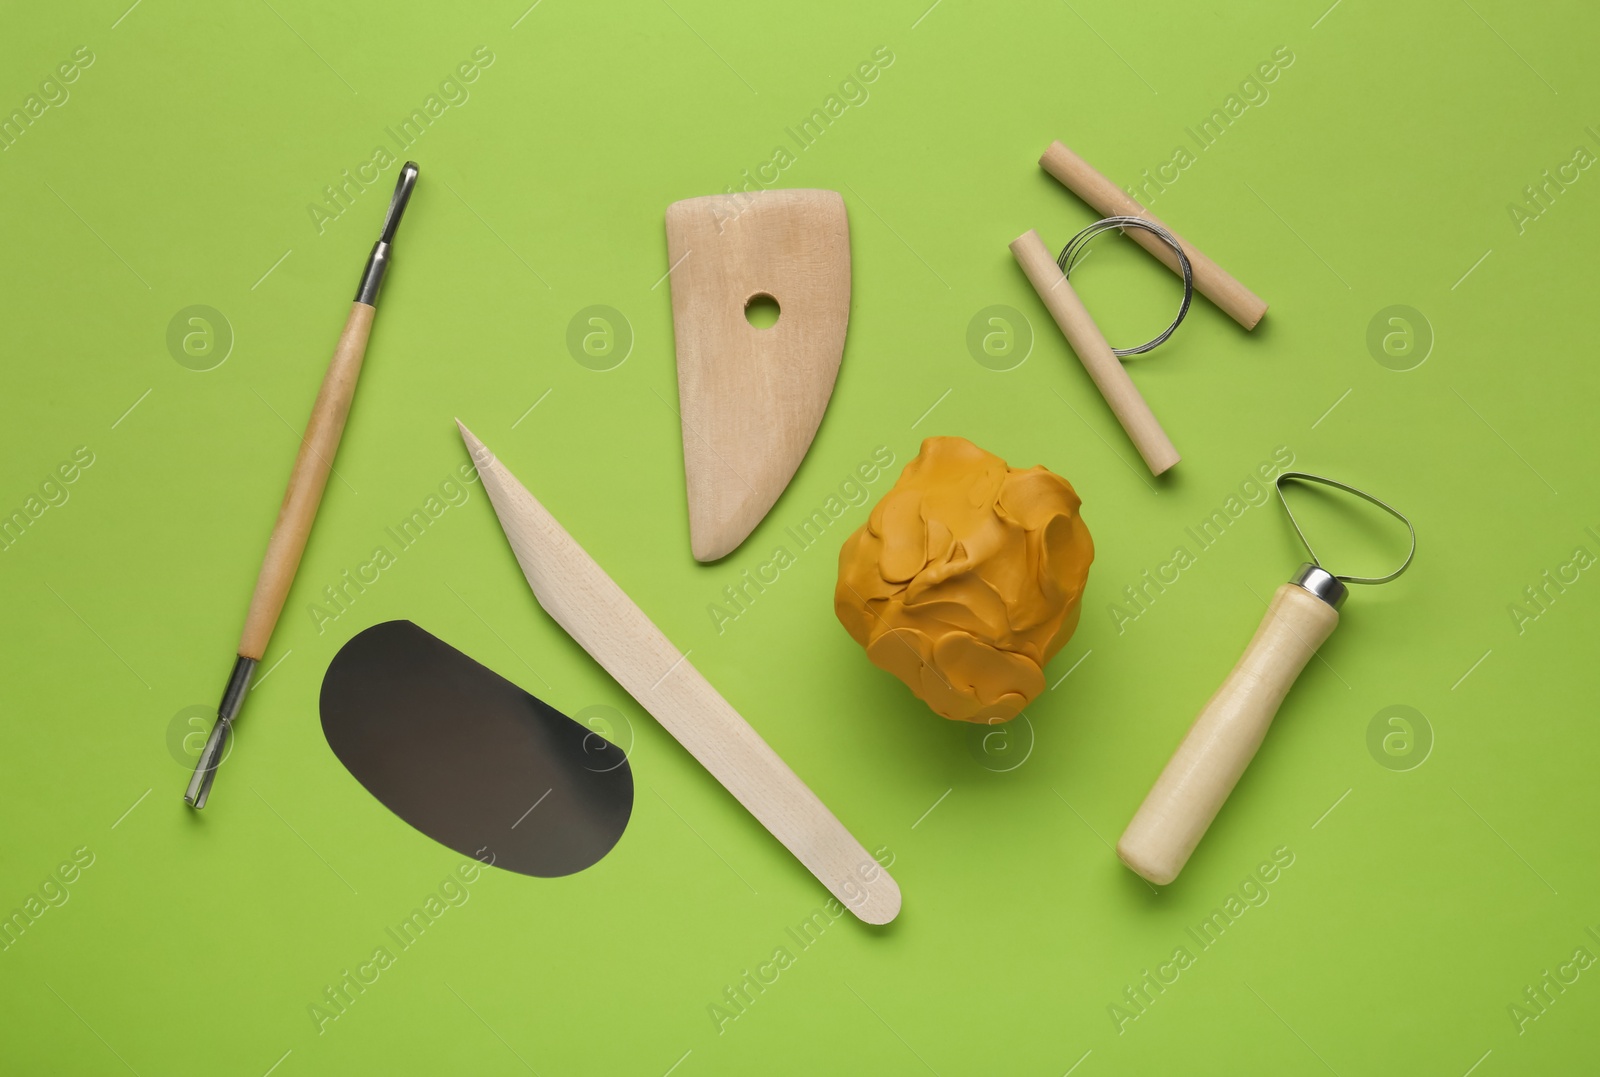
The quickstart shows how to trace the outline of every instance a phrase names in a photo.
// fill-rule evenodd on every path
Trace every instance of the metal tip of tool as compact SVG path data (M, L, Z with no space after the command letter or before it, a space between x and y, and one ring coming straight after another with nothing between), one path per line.
M391 247L400 222L416 184L420 171L416 162L407 161L403 166L384 220L382 232L365 265L355 298L357 302L374 306L391 258Z
M237 657L218 709L218 718L200 754L184 796L185 802L195 809L204 809L217 770L227 757L232 723L238 714L248 689L257 661L242 655Z
M419 175L419 167L414 161L407 161L403 166L394 191L384 222L380 242L391 244Z
M200 755L184 796L185 802L195 809L204 808L219 765L226 754L231 728L231 721L219 720L215 725Z

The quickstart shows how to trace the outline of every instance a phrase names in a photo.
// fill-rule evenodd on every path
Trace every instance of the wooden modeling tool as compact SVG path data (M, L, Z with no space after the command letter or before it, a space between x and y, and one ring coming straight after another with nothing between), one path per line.
M299 565L337 451L360 372L375 314L377 297L392 256L392 242L420 172L416 163L407 161L402 168L379 237L365 265L352 306L312 410L269 543L250 604L235 663L219 705L218 718L202 750L185 793L185 801L197 810L205 806L217 768L225 757L230 734L256 666L264 654Z
M673 203L665 213L692 553L699 562L715 561L731 552L754 530L789 483L815 436L832 391L842 357L851 295L850 247L845 206L839 193L825 190L771 190L733 196L707 196ZM780 306L776 323L762 329L752 324L745 313L755 303L773 300Z
M1416 549L1415 529L1400 512L1368 494L1340 482L1301 472L1279 474L1275 487L1298 536L1311 557L1274 596L1263 619L1236 666L1202 710L1132 820L1117 845L1117 855L1131 869L1152 883L1164 885L1175 880L1257 751L1279 707L1305 665L1337 625L1349 583L1380 584L1395 579L1409 566ZM1400 568L1383 577L1335 576L1322 567L1282 494L1286 479L1317 483L1355 494L1406 523L1412 546Z
M1153 475L1160 475L1180 461L1180 456L1052 255L1035 230L1029 230L1010 244L1011 251ZM1131 236L1144 234L1130 229Z
M516 557L539 605L717 779L859 919L874 924L888 923L898 914L902 901L898 885L801 780L533 496L465 426L457 425Z
M1040 165L1103 217L1122 216L1139 217L1165 228L1162 222L1108 178L1099 172L1059 141L1053 141L1040 158ZM1204 254L1173 232L1192 266L1195 287L1247 330L1254 328L1266 312L1267 304ZM1155 234L1133 230L1129 235L1171 270L1182 273L1178 258Z

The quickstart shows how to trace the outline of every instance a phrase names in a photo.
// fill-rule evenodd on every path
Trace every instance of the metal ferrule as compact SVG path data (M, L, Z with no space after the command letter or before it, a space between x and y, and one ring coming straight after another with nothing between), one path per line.
M354 301L375 307L379 291L391 260L392 245L382 239L375 244L363 271Z
M217 770L226 755L233 721L239 713L257 663L256 659L239 655L231 673L218 708L218 719L197 761L196 766L185 794L185 801L197 809L204 807Z
M403 166L385 217L381 234L370 255L362 274L355 298L357 302L375 307L378 294L392 257L392 243L418 178L419 170L415 162L407 161Z
M1289 582L1306 590L1335 609L1340 609L1348 594L1348 590L1345 584L1332 574L1315 564L1303 563Z

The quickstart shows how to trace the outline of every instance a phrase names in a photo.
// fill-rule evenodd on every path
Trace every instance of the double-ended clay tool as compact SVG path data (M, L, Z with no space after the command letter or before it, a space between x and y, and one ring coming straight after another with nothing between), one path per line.
M1409 565L1416 551L1416 533L1409 520L1393 507L1344 483L1303 472L1283 472L1274 483L1290 521L1311 559L1277 590L1262 621L1237 664L1200 713L1118 842L1117 855L1127 866L1153 884L1166 885L1177 877L1258 749L1280 705L1306 663L1336 627L1348 584L1382 584L1398 578ZM1353 494L1386 511L1406 525L1412 543L1401 566L1379 578L1336 575L1324 568L1293 515L1283 491L1285 481L1316 483Z
M507 538L539 605L673 736L847 908L863 922L882 925L894 919L901 907L901 894L894 880L799 778L542 505L465 426L457 424Z
M229 738L255 669L264 654L299 565L336 454L361 369L376 310L377 297L389 265L396 231L418 178L419 167L409 160L402 168L377 241L362 272L356 295L312 410L269 543L249 607L235 663L219 705L218 718L200 754L183 799L195 809L204 808L218 767L226 755Z

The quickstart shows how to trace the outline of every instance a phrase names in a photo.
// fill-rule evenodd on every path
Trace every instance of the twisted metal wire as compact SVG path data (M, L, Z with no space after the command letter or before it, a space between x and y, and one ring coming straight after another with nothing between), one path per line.
M1151 232L1173 250L1180 264L1183 280L1183 296L1179 311L1169 326L1154 338L1138 346L1127 348L1112 348L1112 352L1120 358L1147 352L1165 342L1183 321L1191 305L1194 290L1192 266L1180 243L1174 235L1164 227L1142 218L1131 216L1113 216L1095 222L1072 237L1062 249L1056 261L1064 276L1070 278L1071 271L1084 257L1088 243L1106 231L1136 228Z

